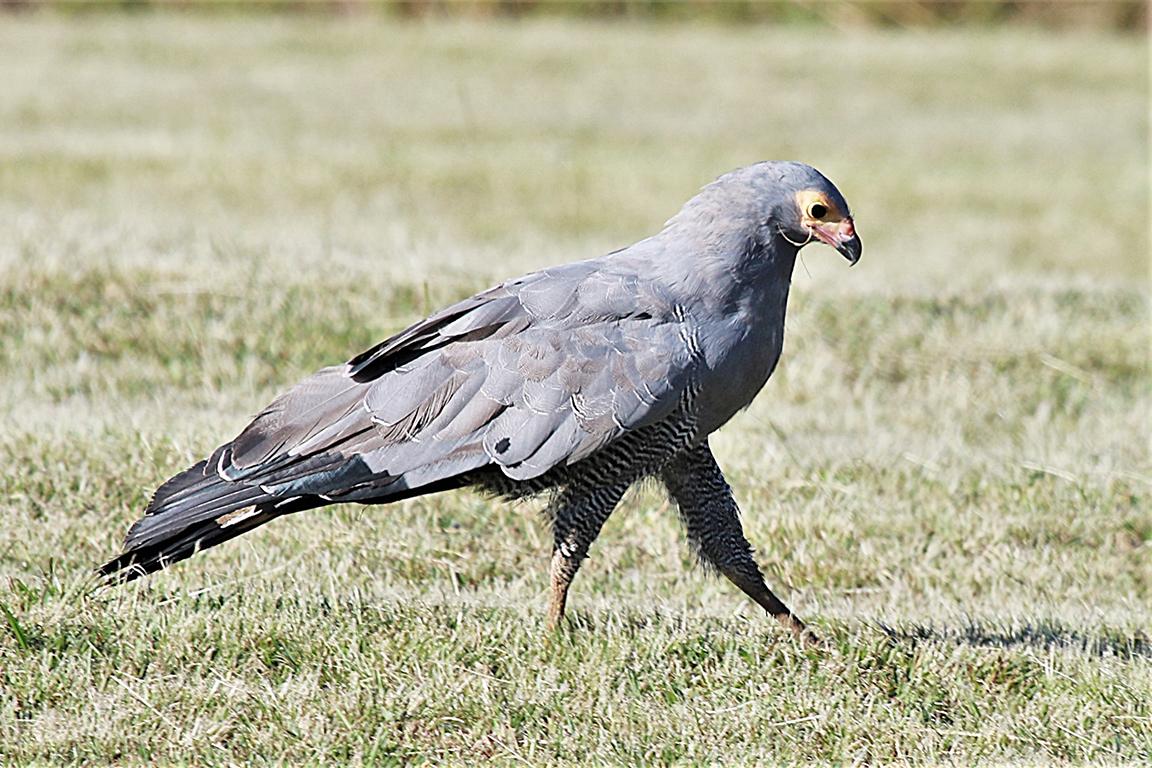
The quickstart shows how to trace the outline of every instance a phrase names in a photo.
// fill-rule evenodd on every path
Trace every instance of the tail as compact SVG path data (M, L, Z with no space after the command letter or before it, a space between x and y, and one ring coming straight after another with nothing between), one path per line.
M269 494L257 486L249 486L225 480L209 469L207 459L171 478L156 491L145 513L129 530L121 554L98 569L106 584L124 583L156 571L253 529L279 516L327 504L316 496L282 498Z

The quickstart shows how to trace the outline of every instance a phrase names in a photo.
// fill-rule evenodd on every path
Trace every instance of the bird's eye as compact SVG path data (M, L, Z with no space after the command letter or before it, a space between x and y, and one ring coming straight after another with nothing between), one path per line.
M824 218L828 212L828 207L821 203L817 202L811 204L808 210L808 214L811 218L819 220Z

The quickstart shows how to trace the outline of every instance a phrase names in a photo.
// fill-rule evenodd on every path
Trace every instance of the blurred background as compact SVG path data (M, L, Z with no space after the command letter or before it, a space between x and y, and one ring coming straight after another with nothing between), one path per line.
M512 716L545 755L634 763L659 741L677 758L708 763L779 762L759 734L777 732L799 760L1139 762L1147 753L1147 628L1152 625L1152 425L1149 420L1149 53L1145 2L473 2L2 2L0 11L0 573L9 634L0 623L0 684L0 752L33 762L66 752L99 765L129 754L187 759L170 734L224 733L255 755L363 757L382 727L411 755L471 747ZM282 521L105 600L88 599L83 585L91 566L111 556L156 485L236 433L276 393L316 368L341 361L444 304L525 271L600 254L651 234L697 189L725 171L763 159L800 159L823 170L851 202L865 251L854 269L825 247L808 247L795 271L783 362L763 394L713 441L745 510L745 525L773 586L849 653L860 677L775 657L761 614L726 585L700 574L662 495L642 489L611 520L575 586L575 612L597 629L572 640L568 667L534 633L545 602L547 534L536 514L460 492L375 510L344 506ZM574 692L595 678L609 690L667 692L613 699L619 719L587 729L606 709L600 698L558 699L535 683L548 676ZM480 658L484 680L510 679L528 709L458 683ZM875 639L880 622L930 643L903 657ZM281 675L289 693L248 689L251 668ZM722 669L687 712L700 658ZM727 698L735 678L748 687L738 717ZM1096 649L1041 660L1033 652L1054 646ZM700 731L677 742L661 735L688 722ZM838 706L826 723L805 707ZM200 665L204 648L219 649L219 664Z
M166 9L229 12L380 14L397 17L430 17L514 18L548 16L591 19L676 20L706 20L721 23L763 22L780 23L822 23L837 27L862 25L902 27L929 25L1018 23L1047 27L1090 28L1141 31L1148 20L1147 3L1134 0L676 0L476 0L267 0L263 3L244 0L3 0L0 5L11 10L53 9L63 11L137 11Z
M282 237L286 249L317 253L382 251L383 237L410 237L413 247L447 251L442 258L492 245L515 251L543 242L558 256L574 240L581 252L617 246L653 229L699 186L727 169L765 158L798 158L819 166L848 192L868 241L872 276L903 282L1064 270L1120 279L1145 272L1146 224L1131 211L1147 202L1147 13L1143 2L946 2L653 2L489 3L473 2L127 3L9 2L1 15L5 197L0 206L18 236L44 243L36 227L65 227L77 217L153 230L182 252L214 236L267 241L262 226Z

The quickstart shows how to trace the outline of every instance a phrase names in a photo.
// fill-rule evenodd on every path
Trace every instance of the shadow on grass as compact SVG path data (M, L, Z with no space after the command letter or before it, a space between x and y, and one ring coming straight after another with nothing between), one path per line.
M1042 649L1060 649L1077 651L1099 657L1116 657L1124 659L1152 658L1152 640L1144 632L1127 635L1103 627L1094 634L1067 628L1058 624L1041 621L1014 626L996 626L974 621L960 627L938 627L915 624L892 628L878 621L878 626L892 641L917 643L947 643L982 647L1005 648L1031 647Z

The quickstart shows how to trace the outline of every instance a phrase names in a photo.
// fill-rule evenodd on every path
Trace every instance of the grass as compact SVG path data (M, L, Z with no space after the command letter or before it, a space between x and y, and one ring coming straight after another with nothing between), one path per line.
M811 28L726 28L559 23L395 25L340 21L38 16L0 23L0 444L0 754L6 764L474 763L1145 763L1152 759L1152 465L1149 455L1148 45L1138 38L1008 31L835 33ZM276 392L321 365L341 360L443 303L528 269L602 252L650 233L696 188L724 170L765 157L798 157L825 169L852 202L866 247L862 264L849 272L835 254L812 247L797 268L784 363L756 403L715 438L770 582L831 641L826 653L797 648L733 589L695 569L671 510L654 488L638 488L608 525L573 590L574 626L554 637L543 631L549 536L533 505L507 506L461 492L371 510L343 506L284 520L136 586L91 595L89 568L111 555L156 484L232 435Z

